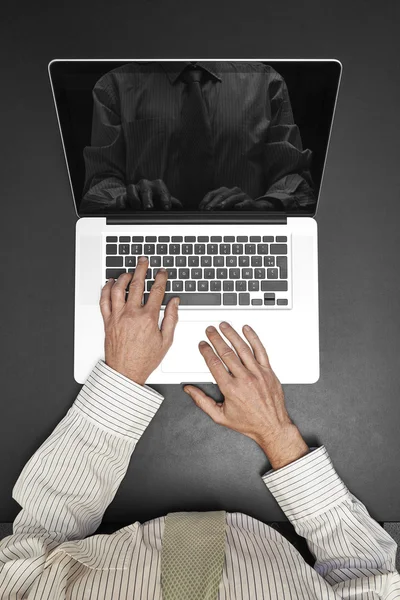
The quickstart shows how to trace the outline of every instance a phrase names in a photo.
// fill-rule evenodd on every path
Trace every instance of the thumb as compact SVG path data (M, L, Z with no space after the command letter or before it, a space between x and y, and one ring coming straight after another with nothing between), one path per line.
M185 385L183 389L192 398L196 405L206 413L215 422L222 425L223 417L223 406L216 402L202 391L198 388L190 385Z
M177 297L169 300L169 301L165 309L164 316L161 326L161 330L163 338L168 346L172 345L175 329L178 322L178 315L179 297Z

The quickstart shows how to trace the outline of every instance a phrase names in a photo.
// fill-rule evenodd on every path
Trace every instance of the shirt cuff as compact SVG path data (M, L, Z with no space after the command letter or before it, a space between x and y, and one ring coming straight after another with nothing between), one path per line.
M294 462L280 469L266 473L262 478L287 517L291 522L309 519L327 511L341 502L348 497L349 491L335 470L325 447L321 446Z
M148 386L137 384L108 366L103 360L99 360L81 390L74 404L75 408L100 426L117 434L130 437L138 441L159 408L163 400L163 396Z

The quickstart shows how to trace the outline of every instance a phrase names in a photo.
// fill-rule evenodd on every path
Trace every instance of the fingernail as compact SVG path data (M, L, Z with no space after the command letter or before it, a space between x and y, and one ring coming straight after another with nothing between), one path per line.
M209 326L206 328L206 332L211 333L215 331L215 327L211 326Z
M243 329L246 331L251 331L251 327L250 326L246 324L247 325L244 325Z
M162 267L160 268L159 268L157 273L162 272L166 272L166 268Z
M183 389L185 392L189 394L190 392L189 388L187 388L186 385Z
M147 257L143 256L141 256L138 261L139 263L143 263L143 262L147 261Z
M180 302L180 298L178 297L174 299L175 305L178 306Z
M221 328L224 329L228 327L229 327L228 323L224 322L221 322L220 325Z
M108 278L108 282L115 282L115 279L114 278L110 278L109 280Z
M199 346L206 346L207 344L208 343L202 340L201 342L200 340Z

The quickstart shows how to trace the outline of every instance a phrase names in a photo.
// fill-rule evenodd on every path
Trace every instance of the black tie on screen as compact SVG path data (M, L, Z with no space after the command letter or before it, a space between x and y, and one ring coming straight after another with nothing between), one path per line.
M180 171L180 199L185 208L197 208L206 193L213 190L212 147L211 124L201 85L205 72L198 68L191 68L181 73L181 79L187 84L184 93L181 120L180 159L179 167Z

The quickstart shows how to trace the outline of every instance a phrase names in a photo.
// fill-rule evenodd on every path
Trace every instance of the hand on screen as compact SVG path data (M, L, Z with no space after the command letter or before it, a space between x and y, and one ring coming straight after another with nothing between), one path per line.
M177 210L183 208L179 200L171 196L170 192L164 182L160 179L151 181L146 179L141 179L138 184L131 184L127 186L127 193L129 206L134 210L163 210L167 211L173 209Z
M199 205L199 210L256 210L256 202L248 196L249 195L238 187L229 188L225 187L221 187L217 189L207 193Z

